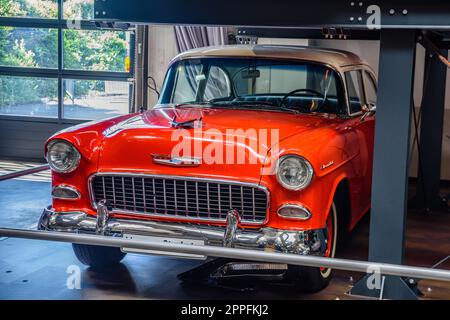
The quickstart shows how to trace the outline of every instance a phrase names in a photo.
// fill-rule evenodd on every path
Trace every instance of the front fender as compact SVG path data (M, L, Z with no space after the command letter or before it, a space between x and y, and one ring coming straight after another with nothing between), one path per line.
M359 151L356 135L342 126L324 127L290 137L280 143L278 147L273 148L269 151L260 182L267 185L271 191L271 226L277 228L316 229L324 227L332 204L335 193L340 182L345 179L349 181L358 174L358 160ZM284 188L276 181L276 165L278 158L288 154L298 155L308 160L314 169L314 176L309 186L303 190L297 191L291 191ZM312 216L309 220L303 221L288 220L280 217L276 213L279 206L288 203L296 203L302 205L311 211Z
M74 187L80 192L81 196L80 200L68 201L53 199L52 205L60 211L71 210L74 208L81 209L91 209L87 180L90 175L97 171L98 165L99 154L102 147L103 135L103 131L107 128L131 116L127 115L101 121L94 121L71 127L70 127L55 134L46 141L45 146L45 157L48 143L58 139L67 141L74 145L81 154L81 159L78 168L69 173L62 173L52 172L52 187L61 184L68 185Z

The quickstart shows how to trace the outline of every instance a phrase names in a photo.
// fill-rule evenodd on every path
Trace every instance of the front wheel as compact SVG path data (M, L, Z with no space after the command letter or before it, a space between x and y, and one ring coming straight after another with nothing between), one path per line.
M121 260L125 257L126 253L123 253L120 248L112 247L107 247L90 245L76 244L72 244L74 253L80 262L86 265L96 268L100 268L111 267L119 264Z
M288 265L288 271L289 275L293 282L302 292L309 293L317 292L325 288L329 283L332 277L332 269L321 267L320 268L314 267L308 267L293 265ZM327 219L326 232L326 247L324 255L326 257L335 257L336 246L338 235L338 215L335 203L333 202Z

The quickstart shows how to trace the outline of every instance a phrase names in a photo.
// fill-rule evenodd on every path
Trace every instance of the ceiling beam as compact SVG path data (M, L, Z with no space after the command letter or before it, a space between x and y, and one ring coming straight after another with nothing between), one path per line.
M132 0L95 0L95 18L101 20L159 24L220 25L280 27L306 27L310 28L321 27L343 27L349 29L366 29L368 21L370 25L375 12L373 8L379 8L379 22L383 28L431 29L436 30L450 30L450 2L438 0L416 0L356 1L348 0L344 1L332 0L279 0L275 2L270 0L228 0L221 1L201 0L154 0L150 1Z

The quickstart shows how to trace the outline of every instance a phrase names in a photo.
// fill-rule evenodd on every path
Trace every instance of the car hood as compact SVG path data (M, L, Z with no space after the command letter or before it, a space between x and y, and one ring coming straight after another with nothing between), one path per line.
M187 106L183 107L159 107L135 115L104 130L97 171L104 172L136 172L177 175L183 176L188 175L217 179L246 180L250 182L259 182L262 166L270 149L289 137L307 131L323 127L332 122L335 116L321 115L305 115L274 111L258 110Z

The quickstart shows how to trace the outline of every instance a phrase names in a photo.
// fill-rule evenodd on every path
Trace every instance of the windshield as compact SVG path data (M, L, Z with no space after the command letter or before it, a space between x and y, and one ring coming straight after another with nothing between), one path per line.
M191 59L179 61L172 65L167 75L159 104L209 104L217 106L224 106L252 108L268 108L309 113L314 112L343 114L346 109L341 105L340 84L335 71L323 65L301 62L246 58L206 58L202 59Z

